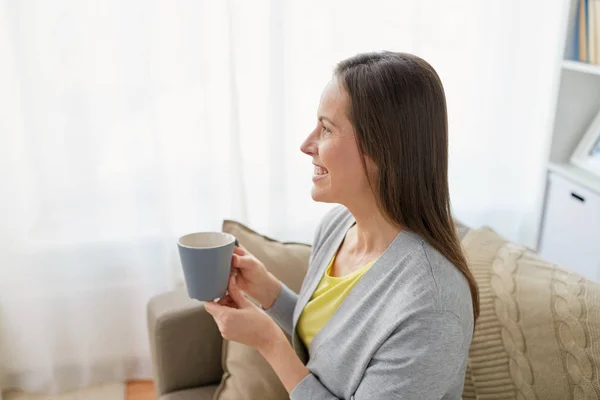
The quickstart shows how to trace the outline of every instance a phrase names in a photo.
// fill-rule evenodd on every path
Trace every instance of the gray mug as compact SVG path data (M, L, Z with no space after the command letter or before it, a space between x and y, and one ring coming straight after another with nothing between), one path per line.
M219 232L202 232L189 234L181 237L178 241L178 247L185 280L189 297L202 301L211 301L225 296L228 284L234 247L237 243L236 238L231 234Z

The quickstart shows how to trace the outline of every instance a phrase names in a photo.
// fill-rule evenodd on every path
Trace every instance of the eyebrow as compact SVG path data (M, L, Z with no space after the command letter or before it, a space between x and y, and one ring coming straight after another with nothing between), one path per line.
M337 128L337 126L328 118L324 116L319 116L318 119L321 123L324 119L325 120L332 125Z

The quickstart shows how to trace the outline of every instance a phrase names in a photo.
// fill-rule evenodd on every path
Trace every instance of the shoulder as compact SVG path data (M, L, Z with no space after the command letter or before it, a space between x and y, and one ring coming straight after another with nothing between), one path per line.
M395 267L397 271L394 275L398 288L401 292L414 294L413 303L416 307L417 314L441 313L446 314L453 314L461 323L463 330L470 332L473 326L473 309L470 288L467 280L457 267L431 245L414 233L410 233L412 239L407 247L399 250L407 255L398 257Z

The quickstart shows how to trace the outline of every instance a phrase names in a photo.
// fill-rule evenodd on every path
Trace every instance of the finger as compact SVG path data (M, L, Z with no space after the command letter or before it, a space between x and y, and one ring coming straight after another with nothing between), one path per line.
M246 251L243 247L239 246L235 246L234 249L234 254L244 256L242 255L246 255Z
M235 267L232 267L230 273L229 277L237 277L237 276L239 273L239 269Z
M216 307L214 307L214 303L212 302L205 302L204 307L206 311L210 314L214 316L214 312L216 311Z
M204 302L205 310L215 318L219 318L221 315L223 311L224 306L221 305L215 302L210 301L212 302Z
M238 307L237 303L228 295L225 296L225 297L219 300L218 304L228 307L237 309Z
M249 255L242 256L236 255L234 255L235 259L234 261L232 258L232 266L242 270L249 268L253 266L253 257Z
M236 278L232 277L229 283L229 295L237 304L241 308L251 305L250 301L246 298L242 291L238 287L236 282Z
M225 303L224 305L230 308L237 309L239 309L239 307L237 303L231 298L228 298Z

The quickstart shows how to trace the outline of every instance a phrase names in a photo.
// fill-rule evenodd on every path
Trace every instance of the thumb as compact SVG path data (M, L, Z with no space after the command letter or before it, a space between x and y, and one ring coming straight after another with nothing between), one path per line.
M230 280L228 292L230 296L237 304L240 308L244 308L252 304L250 302L246 297L237 285L236 281L236 277L231 276Z
M204 306L206 311L214 317L218 318L222 313L222 307L220 304L213 302L205 302Z

